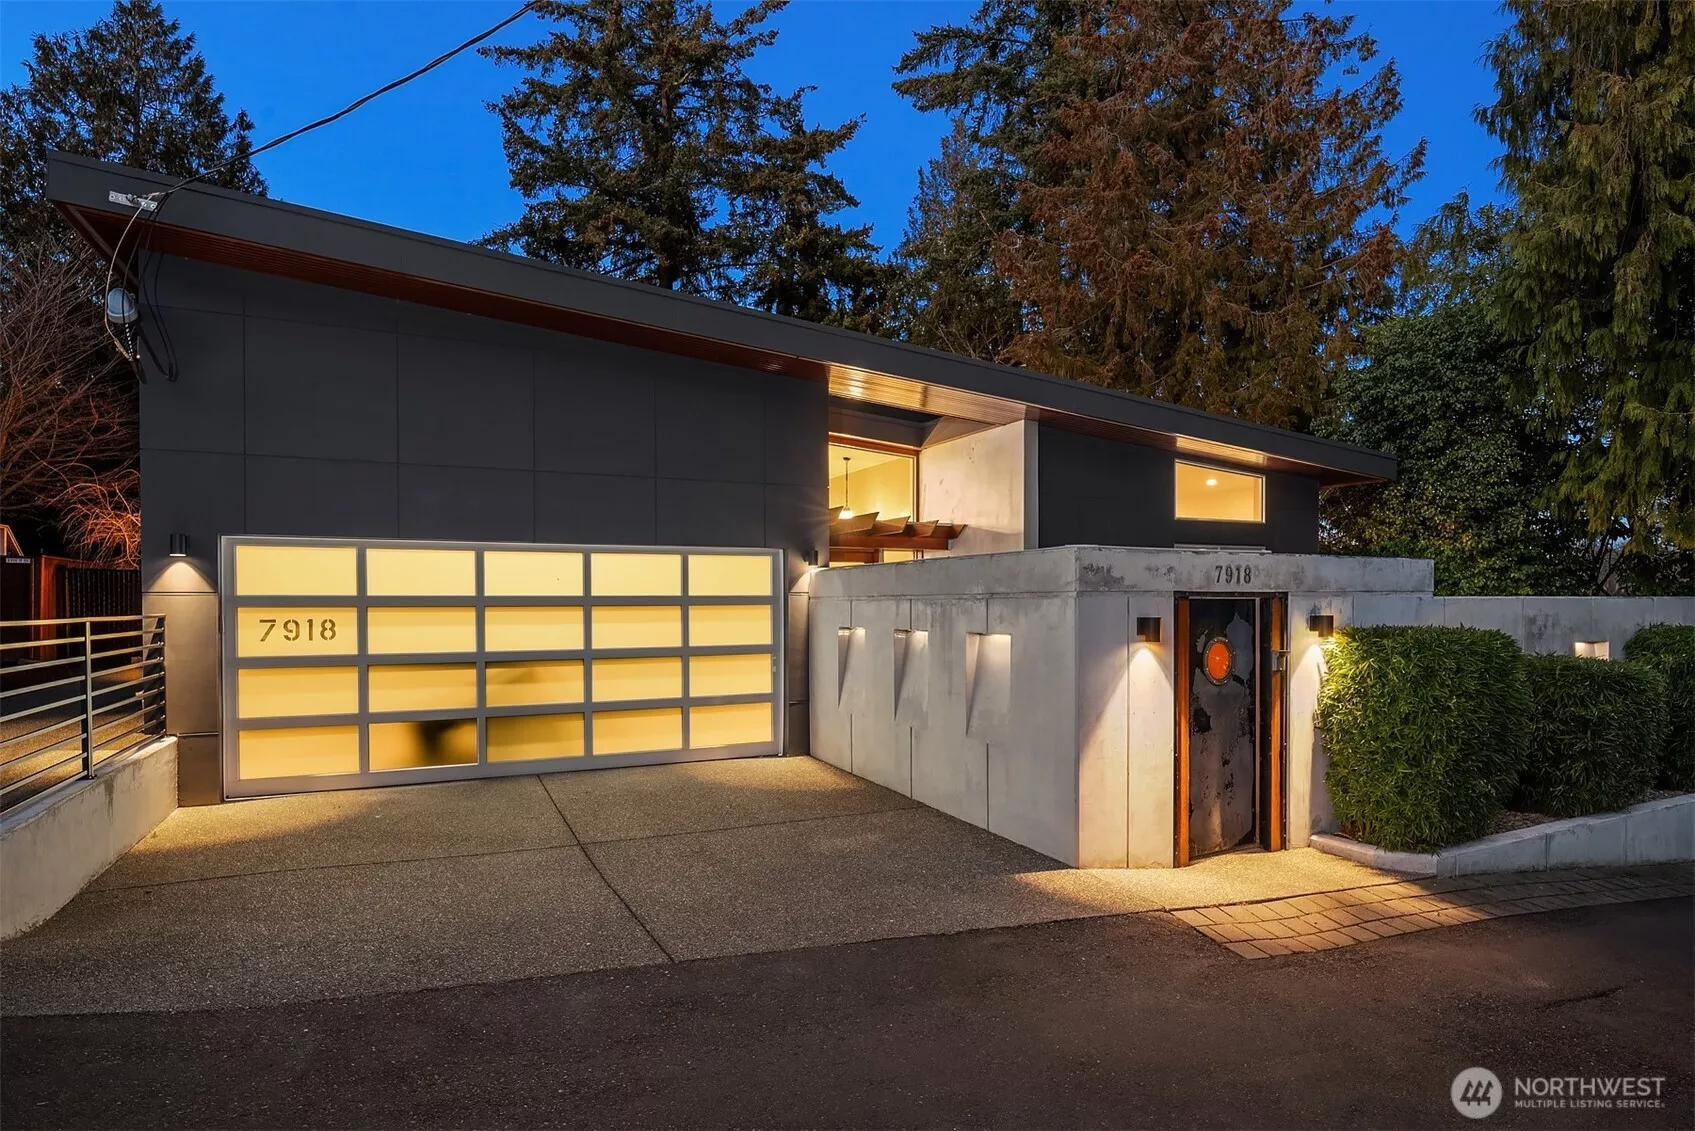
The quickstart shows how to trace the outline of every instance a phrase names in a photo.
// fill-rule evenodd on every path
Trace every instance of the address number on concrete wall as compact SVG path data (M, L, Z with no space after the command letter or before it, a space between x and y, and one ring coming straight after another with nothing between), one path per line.
M1215 583L1242 584L1252 583L1252 566L1244 564L1217 564L1215 568Z

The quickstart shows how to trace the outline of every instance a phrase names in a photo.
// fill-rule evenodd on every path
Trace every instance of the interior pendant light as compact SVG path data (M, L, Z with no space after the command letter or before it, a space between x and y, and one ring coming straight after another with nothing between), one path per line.
M844 464L844 497L843 506L839 515L839 519L850 519L855 516L849 504L849 467L852 457L842 456Z

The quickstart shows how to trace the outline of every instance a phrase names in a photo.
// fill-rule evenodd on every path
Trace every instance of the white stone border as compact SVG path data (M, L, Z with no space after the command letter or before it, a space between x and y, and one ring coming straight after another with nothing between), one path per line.
M1379 869L1413 875L1442 877L1495 872L1528 872L1567 867L1631 865L1695 860L1695 794L1687 794L1643 803L1622 811L1561 820L1497 834L1430 853L1393 852L1331 833L1314 833L1309 840L1312 848Z

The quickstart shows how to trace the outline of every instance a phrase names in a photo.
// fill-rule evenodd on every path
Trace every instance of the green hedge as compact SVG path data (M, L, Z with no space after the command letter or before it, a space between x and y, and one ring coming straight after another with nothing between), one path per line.
M1654 668L1665 678L1665 696L1668 707L1666 739L1662 747L1657 784L1664 789L1695 790L1695 626L1656 624L1641 628L1625 645L1626 659Z
M1531 747L1515 804L1525 810L1563 817L1620 809L1637 802L1656 780L1665 734L1664 680L1660 673L1642 664L1553 655L1526 656L1526 679L1532 708L1528 720Z
M1398 626L1340 629L1330 651L1317 714L1329 767L1326 778L1337 818L1348 835L1391 850L1428 850L1480 837L1515 787L1526 761L1528 697L1522 652L1512 638L1498 631L1454 627Z

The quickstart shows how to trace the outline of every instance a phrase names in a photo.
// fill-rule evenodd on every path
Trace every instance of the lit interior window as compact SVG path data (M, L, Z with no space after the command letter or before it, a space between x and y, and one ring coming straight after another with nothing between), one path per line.
M1177 460L1175 467L1175 517L1179 519L1259 523L1264 521L1264 480L1262 476L1232 471Z
M855 515L878 514L884 519L916 518L916 456L831 444L828 448L828 501L832 508L843 508Z

